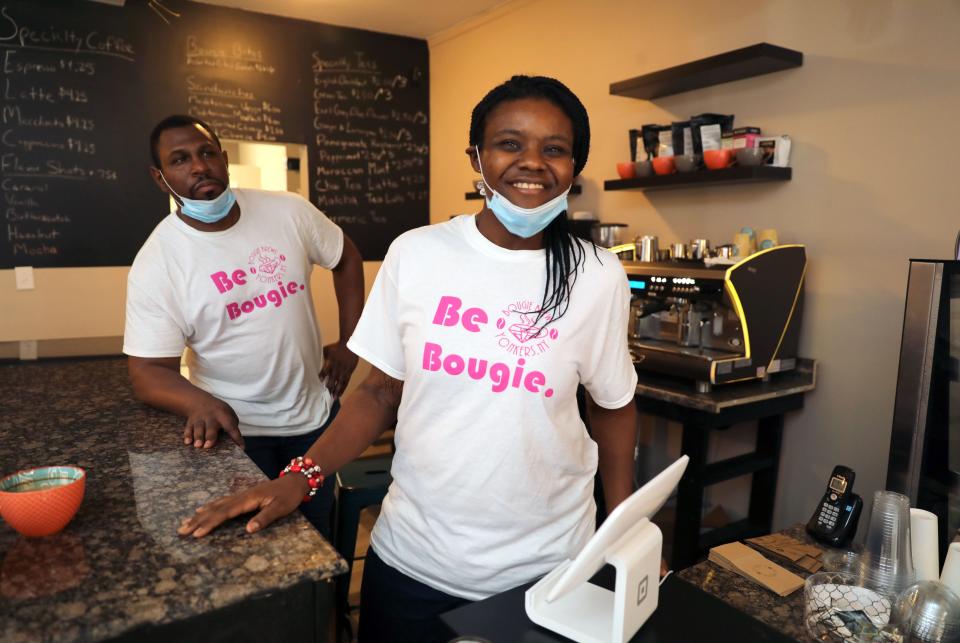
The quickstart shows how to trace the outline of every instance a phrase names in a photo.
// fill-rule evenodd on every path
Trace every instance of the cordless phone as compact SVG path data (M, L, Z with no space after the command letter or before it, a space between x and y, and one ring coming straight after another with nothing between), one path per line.
M861 497L852 492L855 475L854 470L838 464L834 469L825 492L821 500L807 524L806 529L811 536L822 543L840 548L850 542L856 532L863 503Z

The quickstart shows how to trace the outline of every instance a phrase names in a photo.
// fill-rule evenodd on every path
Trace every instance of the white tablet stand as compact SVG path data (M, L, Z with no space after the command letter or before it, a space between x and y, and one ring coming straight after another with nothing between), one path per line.
M631 638L656 609L658 603L659 575L662 547L662 533L649 519L664 503L680 480L689 460L687 456L683 456L616 507L574 560L565 561L525 593L526 613L533 622L580 643L624 643ZM605 564L609 562L616 570L615 592L586 582Z

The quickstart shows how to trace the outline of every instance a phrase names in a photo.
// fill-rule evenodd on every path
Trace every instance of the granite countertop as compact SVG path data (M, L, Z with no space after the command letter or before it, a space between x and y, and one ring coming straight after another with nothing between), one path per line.
M206 452L182 445L181 418L149 408L134 399L128 380L124 358L10 364L0 366L0 470L4 475L31 466L74 464L87 470L85 497L75 518L60 535L28 540L0 521L0 640L10 643L24 641L89 641L113 637L145 624L162 624L185 619L304 581L326 579L346 571L346 563L298 512L255 535L246 535L243 520L232 520L202 540L184 539L175 534L178 523L200 504L266 479L254 463L228 439Z
M722 568L710 561L705 561L678 572L679 577L780 632L799 641L810 640L804 626L803 587L786 596L782 597L752 581ZM824 546L810 538L803 525L797 524L781 532L824 550ZM758 549L764 555L805 580L811 573L782 558Z
M812 391L816 385L817 363L814 359L798 358L796 368L792 370L771 374L768 382L759 379L740 383L716 385L709 393L696 393L693 381L687 380L679 380L644 371L638 371L637 395L694 409L717 414L727 408Z

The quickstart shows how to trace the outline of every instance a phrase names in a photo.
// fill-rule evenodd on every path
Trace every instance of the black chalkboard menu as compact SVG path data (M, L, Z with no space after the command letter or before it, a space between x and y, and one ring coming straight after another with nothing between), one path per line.
M310 200L345 229L368 260L382 259L390 242L401 232L428 223L428 51L425 41L177 0L127 0L123 7L82 0L0 0L0 188L6 233L0 241L0 269L21 265L52 267L128 265L154 226L168 211L168 200L150 181L148 134L153 125L168 114L186 113L208 122L223 139L307 145Z

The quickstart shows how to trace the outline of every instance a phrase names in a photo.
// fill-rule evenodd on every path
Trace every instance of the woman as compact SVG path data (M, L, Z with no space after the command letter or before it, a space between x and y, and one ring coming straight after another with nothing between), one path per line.
M467 155L485 182L487 198L481 213L406 232L391 245L348 347L374 366L369 377L344 403L339 416L306 455L328 474L357 456L385 430L396 424L392 483L373 533L362 582L360 641L444 641L450 637L436 616L465 602L480 599L539 577L579 551L594 531L593 477L599 468L609 510L631 493L636 419L633 404L636 377L625 342L630 289L616 256L569 235L566 223L566 194L588 158L589 122L584 106L564 84L550 78L516 76L491 91L473 110ZM202 536L228 517L259 510L246 527L251 533L294 510L309 487L304 475L288 475L238 495L215 501L184 522L179 533ZM575 396L579 383L588 390L592 440L580 418Z

